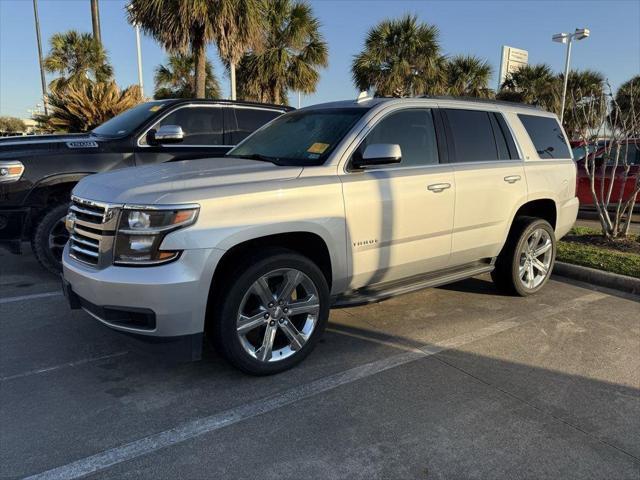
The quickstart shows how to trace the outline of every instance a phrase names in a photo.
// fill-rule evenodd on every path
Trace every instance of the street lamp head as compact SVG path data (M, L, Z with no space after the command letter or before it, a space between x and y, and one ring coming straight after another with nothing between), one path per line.
M566 33L559 33L553 35L552 38L553 41L559 43L567 43L568 40L570 36L570 34Z
M581 40L587 38L590 34L590 30L587 28L581 28L575 30L574 36L577 40Z

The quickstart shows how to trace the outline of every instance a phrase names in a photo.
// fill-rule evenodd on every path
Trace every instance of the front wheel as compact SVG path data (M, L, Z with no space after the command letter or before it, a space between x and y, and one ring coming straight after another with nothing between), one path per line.
M62 255L64 247L68 240L69 235L65 225L65 219L68 208L68 203L57 205L49 209L37 224L35 228L31 243L33 252L39 263L46 269L52 273L59 274L62 270Z
M532 295L542 288L550 276L554 264L556 252L556 241L553 229L549 223L542 219L527 217L521 217L516 219L505 245L496 262L495 270L491 273L494 283L504 292L524 296Z
M234 279L228 287L218 294L211 326L215 344L227 360L242 371L255 375L268 375L287 370L300 362L311 352L324 330L329 315L329 289L322 271L309 259L292 251L274 249L244 262L229 280Z

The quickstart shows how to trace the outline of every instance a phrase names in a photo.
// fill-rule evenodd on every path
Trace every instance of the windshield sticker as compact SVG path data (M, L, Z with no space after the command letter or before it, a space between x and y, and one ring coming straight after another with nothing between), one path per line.
M329 144L323 143L313 143L307 150L307 152L314 154L321 154L325 152L329 146Z
M150 113L151 112L156 112L160 110L161 109L163 105L155 105L149 108Z
M314 159L314 160L319 158L321 156L318 154L312 154L314 153L308 155L309 160L310 159Z

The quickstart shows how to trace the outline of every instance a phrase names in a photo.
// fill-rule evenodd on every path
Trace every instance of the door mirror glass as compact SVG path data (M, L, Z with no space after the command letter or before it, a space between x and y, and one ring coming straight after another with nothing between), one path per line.
M396 144L379 143L377 144L371 144L367 145L360 159L354 159L354 166L357 168L364 168L368 166L372 166L392 164L400 163L402 156L400 145Z
M157 130L149 130L147 142L152 145L173 144L182 142L184 138L184 133L181 127L177 125L163 125Z

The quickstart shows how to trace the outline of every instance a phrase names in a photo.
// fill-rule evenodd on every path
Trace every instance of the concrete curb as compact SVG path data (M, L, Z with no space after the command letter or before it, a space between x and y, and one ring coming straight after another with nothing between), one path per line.
M640 295L640 279L577 265L556 261L553 272L555 274L595 285L618 290L636 295Z

